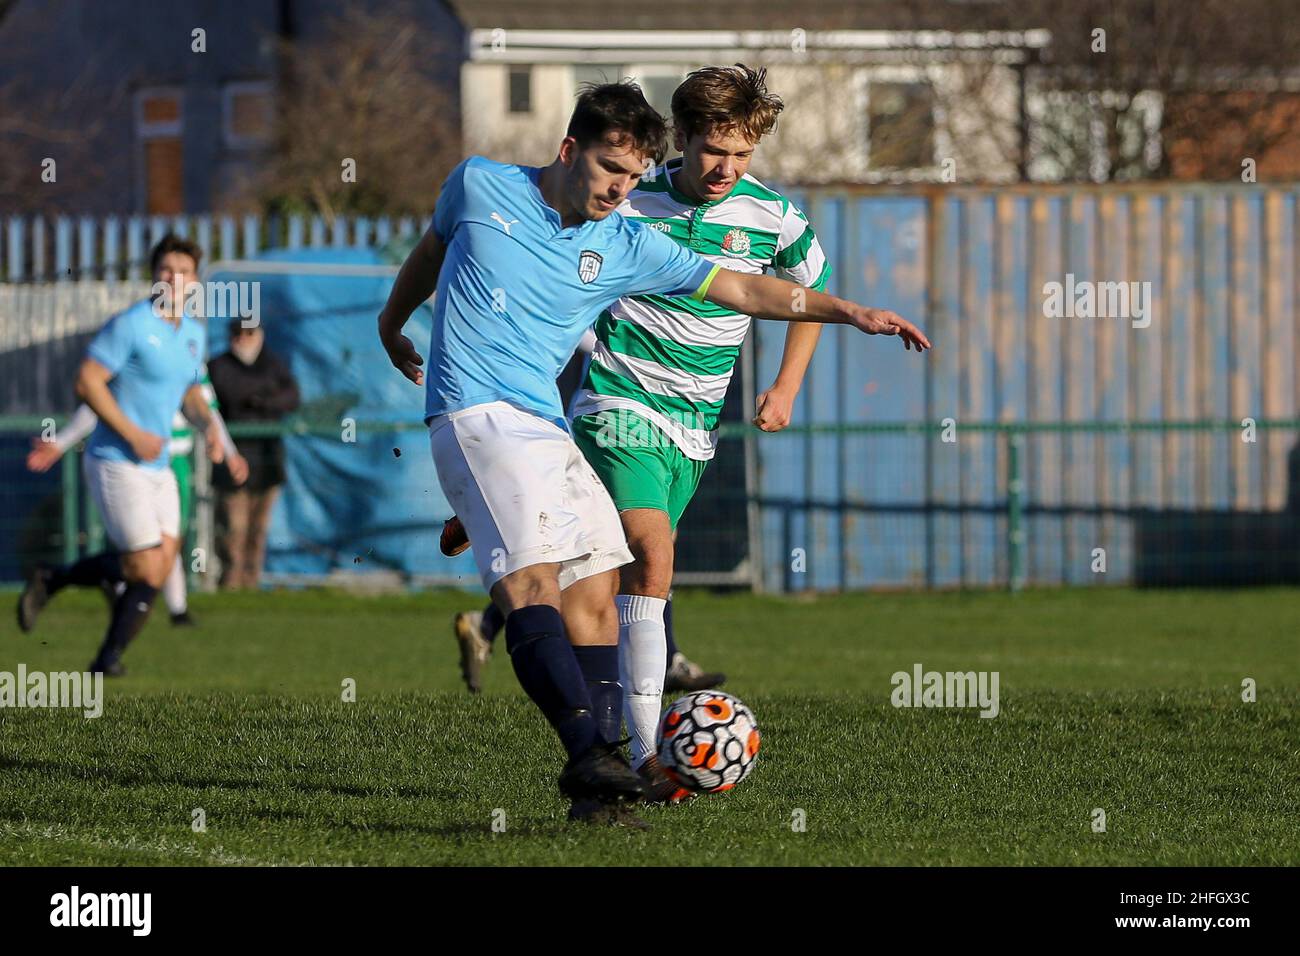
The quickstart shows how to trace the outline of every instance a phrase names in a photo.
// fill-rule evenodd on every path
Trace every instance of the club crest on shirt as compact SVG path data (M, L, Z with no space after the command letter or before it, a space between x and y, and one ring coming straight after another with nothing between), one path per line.
M603 263L603 257L595 251L589 250L583 250L580 254L578 270L579 277L584 284L588 284L595 280L599 274Z
M725 234L721 248L723 254L734 257L746 256L749 252L751 243L748 234L739 228L733 228Z
M192 339L188 341L189 350L193 358L194 357L198 358L198 342Z

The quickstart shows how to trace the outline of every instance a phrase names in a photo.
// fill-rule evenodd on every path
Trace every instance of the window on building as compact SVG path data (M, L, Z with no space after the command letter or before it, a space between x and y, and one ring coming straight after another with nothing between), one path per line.
M618 64L579 64L573 66L573 77L575 93L581 91L585 84L602 84L619 82L624 76L624 68Z
M272 139L274 121L271 85L264 81L227 83L223 89L223 134L226 145L232 149L253 148L267 145Z
M508 103L509 113L527 113L532 111L532 72L530 66L512 66L509 70Z
M874 170L922 168L934 166L934 96L932 87L927 83L871 82L868 89L869 167Z
M135 96L135 130L139 144L137 181L141 205L146 213L161 215L181 214L184 208L182 131L183 127L183 110L180 90L171 89L140 90Z
M653 75L645 77L639 82L647 101L671 123L671 101L673 93L680 84L683 78L679 75Z

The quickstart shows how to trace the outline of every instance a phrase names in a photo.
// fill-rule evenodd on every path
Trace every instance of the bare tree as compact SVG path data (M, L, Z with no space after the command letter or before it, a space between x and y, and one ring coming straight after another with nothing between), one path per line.
M1021 14L1052 33L1052 41L1031 81L1037 107L1031 126L1034 154L1057 167L1060 178L1102 180L1171 175L1171 157L1193 157L1197 175L1213 179L1239 174L1243 150L1254 155L1270 150L1290 134L1297 114L1294 100L1280 91L1300 63L1300 33L1291 4L1279 0L1087 0L1025 0Z
M330 219L339 214L377 214L428 213L439 185L460 157L459 109L446 88L435 80L430 67L453 53L421 26L404 3L374 13L350 7L329 23L320 40L287 44L282 48L282 82L277 103L277 130L273 155L253 187L243 196L228 197L228 205L251 199L278 211L319 213Z
M92 143L105 127L104 117L117 109L125 95L125 88L107 91L95 88L89 67L67 88L58 92L42 92L20 77L0 85L0 208L12 213L78 212L92 205L91 200L107 174Z
M870 88L890 87L872 80L864 104L850 80L851 66L828 51L807 60L823 67L783 81L791 103L825 105L826 134L778 135L780 175L817 181L836 178L829 170L843 170L844 178L900 180L927 176L920 159L934 150L937 162L954 159L954 176L961 181L1004 179L1019 173L1033 179L1111 181L1141 178L1235 178L1241 174L1243 159L1269 157L1278 176L1300 174L1300 21L1292 14L1293 0L1023 0L1014 2L979 3L980 26L974 31L1046 31L1051 38L1045 48L920 50L878 55L873 66L909 62L925 72L905 95L889 91L898 108L882 110ZM953 7L928 0L902 0L892 8L900 26L947 22ZM868 113L866 135L843 118Z

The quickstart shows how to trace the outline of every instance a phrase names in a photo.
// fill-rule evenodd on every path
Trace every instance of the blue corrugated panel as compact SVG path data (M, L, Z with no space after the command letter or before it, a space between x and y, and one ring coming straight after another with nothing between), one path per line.
M1033 198L1030 211L1030 235L1028 265L1030 290L1026 325L1029 347L1027 374L1027 419L1032 422L1059 421L1065 417L1064 393L1063 320L1048 317L1044 312L1045 284L1061 281L1065 273L1061 239L1066 205L1060 197L1038 196ZM1026 442L1025 475L1027 581L1032 584L1058 584L1063 574L1065 550L1062 462L1065 436L1045 432L1032 434Z
M1151 286L1131 285L1148 277L1136 274L1131 252L1133 239L1132 207L1129 196L1103 196L1100 202L1098 265L1096 280L1105 283L1120 283L1128 296L1129 315L1095 319L1097 338L1097 420L1111 422L1130 421L1130 351L1138 338L1159 333L1153 327L1139 328L1131 316L1143 306L1142 290ZM1120 432L1103 434L1099 440L1101 459L1098 478L1099 542L1107 551L1106 582L1130 578L1133 566L1133 521L1124 513L1130 507L1133 462L1131 436ZM1115 303L1124 304L1122 295Z
M1230 412L1228 333L1229 335L1228 200L1224 194L1217 193L1204 198L1200 234L1201 244L1197 269L1201 284L1202 318L1198 345L1203 351L1197 358L1197 365L1203 376L1199 397L1202 417L1223 420ZM1219 509L1229 508L1231 501L1230 472L1233 436L1221 432L1202 439L1198 463L1202 474L1198 506Z
M950 423L957 431L943 433L930 444L930 585L940 587L960 586L962 578L961 516L962 460L962 360L966 330L962 321L958 266L962 244L963 219L961 204L950 195L940 200L938 260L948 266L931 274L930 280L937 293L936 310L929 318L934 342L941 343L929 359L930 424ZM955 435L956 441L944 440Z
M958 421L962 456L962 585L981 587L992 585L997 557L1002 551L997 532L997 514L1005 497L997 493L996 446L1001 439L993 433L960 433L961 421L985 422L996 419L994 357L994 327L999 318L993 310L993 249L996 242L992 194L968 198L963 204L964 244L959 277L963 352L962 414Z
M924 583L927 527L924 513L926 444L937 439L934 435L875 434L843 437L847 485L846 530L841 561L846 569L845 582L848 587L911 586ZM926 327L926 201L914 197L881 200L863 208L852 234L851 259L844 264L843 294L866 305L891 309ZM904 350L897 339L866 336L846 328L840 336L845 385L843 392L845 419L856 422L917 422L925 419L925 390L929 358Z
M1231 376L1229 392L1231 404L1224 417L1238 422L1247 417L1257 419L1264 418L1261 374L1263 317L1261 264L1263 260L1261 237L1263 205L1262 194L1252 193L1235 198L1231 209L1232 287L1230 307L1231 326L1229 341ZM1256 434L1256 441L1249 443L1237 440L1232 443L1232 505L1239 509L1257 509L1263 506L1261 459L1264 445Z
M1196 196L1183 195L1172 198L1166 223L1168 234L1166 251L1169 303L1167 318L1169 333L1164 342L1168 348L1165 417L1176 420L1194 420L1204 416L1198 397L1205 372L1198 368L1198 342L1201 314L1198 270L1201 203ZM1209 439L1193 434L1176 433L1166 436L1166 446L1169 451L1169 465L1166 473L1167 503L1170 508L1191 508L1198 504L1198 446Z

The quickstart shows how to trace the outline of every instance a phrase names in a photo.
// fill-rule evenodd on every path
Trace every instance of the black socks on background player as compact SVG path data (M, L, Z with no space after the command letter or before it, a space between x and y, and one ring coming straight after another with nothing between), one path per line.
M106 583L115 584L123 580L120 556L117 552L103 552L83 558L73 564L53 569L46 583L47 594L51 596L67 586L90 587L99 587Z
M483 638L490 643L494 642L496 638L505 625L505 617L495 604L490 602L482 613L482 620L480 626L480 633Z
M125 649L143 626L159 590L145 583L129 583L113 605L112 615L106 636L94 663L90 666L92 671L103 671L117 663Z
M667 665L670 669L673 661L677 653L677 647L675 642L672 619L672 599L670 595L666 600L663 615L663 620L666 638L667 648Z
M567 638L560 611L547 605L534 605L514 610L505 621L506 644L514 670L521 686L552 725L570 758L582 754L598 741L600 734L584 676Z
M622 724L623 688L619 681L618 645L573 646L573 652L586 683L600 735L609 744L619 739Z

